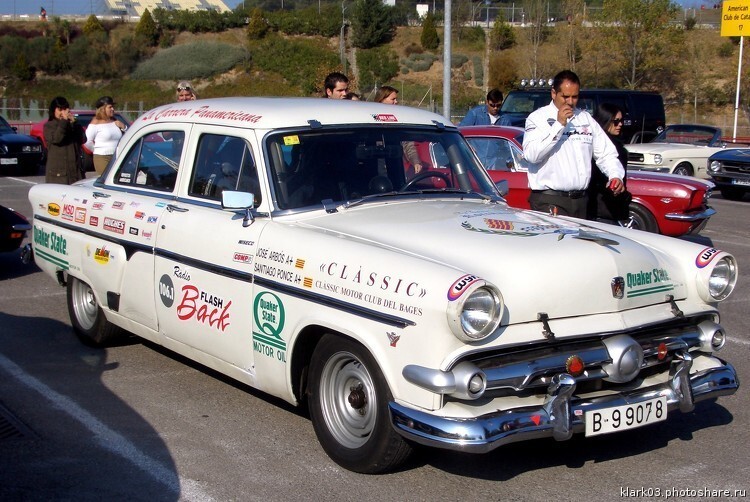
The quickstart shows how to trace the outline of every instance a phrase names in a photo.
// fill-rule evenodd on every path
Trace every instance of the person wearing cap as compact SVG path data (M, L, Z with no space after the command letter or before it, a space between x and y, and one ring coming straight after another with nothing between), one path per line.
M190 82L185 81L181 81L177 84L176 93L176 100L179 102L195 100L197 99L197 95Z
M95 102L96 114L94 118L86 129L86 135L87 141L84 146L93 152L93 161L95 170L97 174L101 175L108 164L113 154L120 139L127 128L124 123L114 118L114 107L115 103L112 97L108 96L103 96Z

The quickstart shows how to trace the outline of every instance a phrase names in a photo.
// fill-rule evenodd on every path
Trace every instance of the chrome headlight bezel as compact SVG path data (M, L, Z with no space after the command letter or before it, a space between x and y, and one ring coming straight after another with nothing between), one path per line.
M696 263L701 264L700 260L707 256L710 261L702 267L698 274L697 281L697 285L700 297L706 302L711 303L722 301L728 298L736 287L738 272L737 260L732 255L710 248L702 253L698 258ZM710 257L711 253L716 253L715 259Z
M504 308L503 298L498 288L484 280L471 276L465 276L455 283L452 292L457 284L464 283L461 291L456 299L451 300L452 294L448 295L447 319L452 333L462 342L471 343L483 340L495 332L503 316Z
M653 157L653 161L655 165L661 165L663 161L663 158L661 154L654 154Z
M708 171L715 173L720 172L722 163L718 160L708 161Z

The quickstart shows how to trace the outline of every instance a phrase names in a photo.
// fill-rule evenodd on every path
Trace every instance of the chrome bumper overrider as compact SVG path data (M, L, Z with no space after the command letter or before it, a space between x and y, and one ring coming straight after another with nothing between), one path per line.
M700 212L696 213L669 213L665 214L665 218L669 220L680 221L689 221L689 222L701 220L709 218L715 214L716 210L709 207L704 210Z
M692 411L695 402L735 393L739 387L739 381L735 370L732 365L723 361L723 366L688 375L692 364L692 357L686 353L683 358L674 361L670 370L670 380L665 384L629 392L591 398L573 397L577 383L572 376L566 373L556 375L548 387L544 405L511 409L471 418L442 417L420 411L391 402L390 407L393 426L403 436L418 443L436 447L476 453L487 452L508 443L552 436L557 440L569 440L573 433L583 432L585 428L585 412L635 403L661 396L667 397L669 410Z

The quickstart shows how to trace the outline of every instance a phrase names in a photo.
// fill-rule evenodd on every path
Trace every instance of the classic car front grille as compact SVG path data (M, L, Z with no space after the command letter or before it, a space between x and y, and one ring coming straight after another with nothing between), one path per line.
M734 174L745 175L750 177L750 164L740 162L732 161L722 161L722 167L723 171L728 174Z
M644 160L644 155L641 153L628 153L628 162L633 162L642 163Z
M528 347L494 351L490 353L473 354L465 358L484 372L487 378L487 397L530 395L544 393L555 375L566 372L566 362L571 355L578 355L584 362L586 371L575 379L581 389L598 390L619 388L623 385L604 381L609 375L602 369L611 361L602 339L619 334L626 334L639 342L644 352L644 360L638 378L665 371L675 352L694 349L701 344L699 331L697 325L707 318L687 319L633 332L608 334L582 340L553 343L544 342ZM658 348L663 342L668 350L666 357L657 358Z

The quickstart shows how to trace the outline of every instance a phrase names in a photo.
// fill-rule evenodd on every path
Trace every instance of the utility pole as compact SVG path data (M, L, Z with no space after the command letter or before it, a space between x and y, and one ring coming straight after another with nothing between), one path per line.
M450 120L451 102L451 19L452 15L451 10L451 0L445 0L444 17L444 28L443 75L443 113L444 117Z

